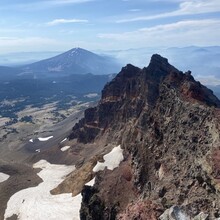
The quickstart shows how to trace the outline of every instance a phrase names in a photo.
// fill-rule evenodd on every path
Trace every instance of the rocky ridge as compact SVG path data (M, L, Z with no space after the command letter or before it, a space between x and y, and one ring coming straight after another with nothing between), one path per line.
M211 91L193 79L190 71L183 73L168 63L167 59L156 54L152 56L149 67L141 69L129 64L110 82L103 88L101 100L97 106L86 110L85 115L73 128L69 139L82 146L97 145L107 146L120 144L124 151L124 160L119 167L111 171L106 169L97 173L94 186L85 186L82 191L83 200L80 213L81 219L142 219L146 220L161 219L220 219L220 197L219 192L220 174L220 102Z

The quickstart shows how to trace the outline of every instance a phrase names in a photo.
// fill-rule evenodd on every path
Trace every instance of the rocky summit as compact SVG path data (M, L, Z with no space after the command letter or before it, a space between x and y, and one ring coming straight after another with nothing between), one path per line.
M82 220L94 219L99 220L115 219L128 220L152 220L159 219L163 220L202 219L220 219L220 111L220 102L216 97L213 92L194 79L190 71L183 73L168 63L167 59L155 54L151 59L149 66L141 69L129 64L121 69L120 73L104 87L101 99L97 106L87 109L84 117L73 128L69 138L72 141L81 146L91 146L96 149L119 145L123 148L124 159L117 168L111 170L105 169L96 173L95 186L83 186L82 191L82 203L80 214ZM86 160L81 163L82 170L86 171ZM91 180L91 171L88 175Z

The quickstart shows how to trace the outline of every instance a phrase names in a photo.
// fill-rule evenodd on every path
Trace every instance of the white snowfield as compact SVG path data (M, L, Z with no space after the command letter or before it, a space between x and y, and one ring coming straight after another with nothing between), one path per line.
M30 139L29 142L33 143L33 139Z
M39 137L38 140L41 141L47 141L52 138L54 137L52 136L48 136L50 137L44 137L46 138Z
M44 160L41 160L32 167L42 169L38 174L42 179L44 181L37 186L21 190L13 195L8 202L4 217L6 219L15 214L17 215L19 220L41 220L45 219L50 220L79 220L79 212L81 204L81 193L73 198L71 193L56 195L51 195L50 191L59 185L67 175L75 169L75 166L57 165L51 164Z
M10 176L7 174L0 172L0 183L6 181Z
M82 199L81 193L74 197L73 198L71 193L68 193L56 195L51 195L50 191L58 186L65 178L65 177L75 169L75 166L57 165L48 163L46 160L41 160L34 164L32 168L39 168L43 169L37 174L44 181L37 186L25 189L24 189L14 194L9 200L7 204L7 208L4 215L4 220L14 215L17 215L19 220L44 220L42 219L51 220L80 220L79 212L80 210ZM94 167L93 171L96 172L105 168L106 167L111 170L119 166L120 162L124 159L123 156L123 151L120 146L116 147L109 153L104 156L105 163L99 163ZM93 186L95 182L95 178L94 178L86 184L84 185Z
M65 146L61 148L61 152L62 150L63 152L68 150L70 147L71 146Z
M122 150L120 145L117 147L113 148L111 152L107 154L103 157L105 161L103 163L99 162L96 165L93 169L93 172L97 172L101 170L104 170L106 166L108 168L106 169L112 170L119 166L120 162L124 159L123 154L123 150Z

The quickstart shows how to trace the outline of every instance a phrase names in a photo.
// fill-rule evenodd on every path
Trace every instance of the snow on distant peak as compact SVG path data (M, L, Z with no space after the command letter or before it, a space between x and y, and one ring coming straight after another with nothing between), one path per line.
M77 47L72 49L72 53L78 52L83 49L80 49L82 48Z

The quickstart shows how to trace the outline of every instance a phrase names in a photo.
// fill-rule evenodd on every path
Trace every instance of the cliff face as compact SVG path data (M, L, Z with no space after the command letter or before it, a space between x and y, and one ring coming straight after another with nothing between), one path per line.
M106 170L97 173L95 185L91 187L85 186L82 192L83 200L81 211L81 219L160 219L168 219L168 214L172 212L173 219L181 219L177 216L181 214L188 218L204 214L204 219L214 219L220 217L219 185L220 181L220 102L209 89L194 80L190 72L183 73L169 64L168 60L158 55L153 55L148 67L140 69L129 64L109 83L105 86L102 92L102 97L97 107L86 110L85 116L79 123L75 125L69 138L85 144L90 143L115 144L120 144L124 150L124 160L119 167L112 171Z

